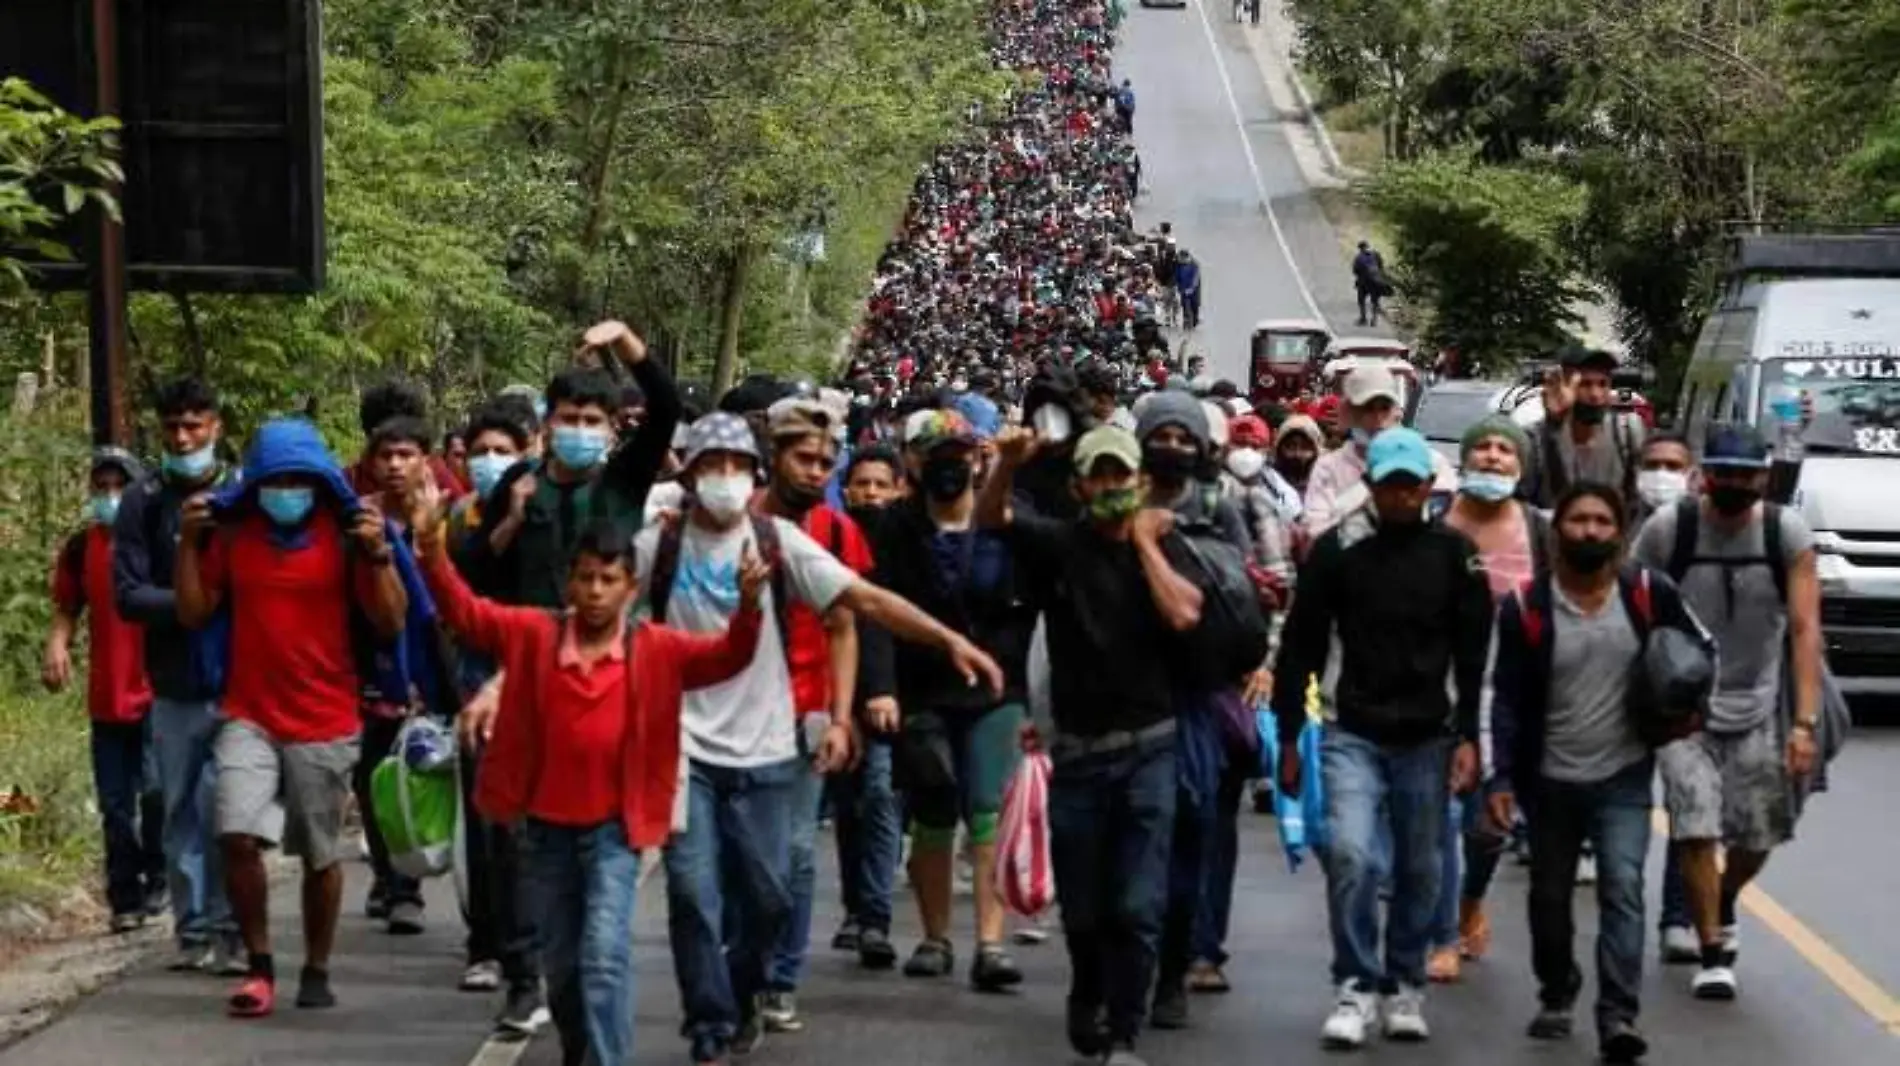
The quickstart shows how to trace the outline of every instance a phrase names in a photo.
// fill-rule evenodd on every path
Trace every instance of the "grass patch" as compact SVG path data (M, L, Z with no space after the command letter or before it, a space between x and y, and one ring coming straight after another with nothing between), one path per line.
M88 723L80 695L70 693L57 696L0 695L0 906L17 902L49 907L71 899L74 889L98 880L101 842L91 772Z

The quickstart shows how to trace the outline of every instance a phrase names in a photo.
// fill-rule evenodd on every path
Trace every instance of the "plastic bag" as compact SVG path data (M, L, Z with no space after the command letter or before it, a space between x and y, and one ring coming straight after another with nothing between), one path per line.
M445 727L428 719L412 718L404 723L390 754L371 773L372 810L388 850L392 868L404 876L424 878L448 873L453 866L462 824L461 797L456 775L455 740Z
M1048 756L1040 751L1025 753L1007 788L998 832L995 874L999 895L1009 911L1025 918L1036 918L1052 904L1055 893L1048 813L1048 788L1052 768Z
M1274 812L1279 835L1290 870L1297 871L1308 850L1323 857L1327 836L1325 793L1320 756L1323 725L1319 717L1317 689L1309 687L1307 716L1296 744L1302 766L1300 796L1286 797L1279 787L1280 746L1275 716L1264 704L1256 709L1256 723L1261 742L1262 775L1273 784Z

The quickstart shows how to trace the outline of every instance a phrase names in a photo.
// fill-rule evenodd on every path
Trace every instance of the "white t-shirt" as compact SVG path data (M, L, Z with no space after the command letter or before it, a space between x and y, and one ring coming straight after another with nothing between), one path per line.
M797 756L796 720L789 675L769 585L761 598L763 621L756 654L745 670L722 684L688 691L683 700L683 753L689 758L724 767L747 768L785 761ZM722 632L739 601L738 570L744 547L755 538L749 521L724 532L710 532L687 519L674 584L663 623L692 633ZM796 599L822 615L858 577L793 524L774 517L780 540L785 589ZM642 531L635 540L638 574L643 590L649 585L661 530L656 526Z

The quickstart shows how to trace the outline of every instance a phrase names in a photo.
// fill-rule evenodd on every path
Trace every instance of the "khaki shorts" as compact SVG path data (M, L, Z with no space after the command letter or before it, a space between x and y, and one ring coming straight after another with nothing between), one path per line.
M1741 734L1701 732L1663 746L1658 756L1673 841L1719 840L1732 848L1764 854L1793 836L1794 812L1777 725L1773 720Z
M331 742L288 744L278 742L252 723L227 720L216 738L213 751L217 766L216 810L219 834L251 836L302 858L310 870L325 870L340 860L340 841L352 770L358 758L359 742L355 736Z

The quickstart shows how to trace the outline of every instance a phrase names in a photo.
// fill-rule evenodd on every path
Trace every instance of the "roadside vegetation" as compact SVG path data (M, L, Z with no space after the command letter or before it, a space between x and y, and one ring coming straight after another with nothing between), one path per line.
M205 374L224 393L234 433L286 409L311 412L339 449L353 448L358 387L393 374L423 382L445 413L512 382L542 382L567 359L576 327L610 314L633 323L681 378L720 386L749 371L823 370L860 314L866 279L900 217L920 164L1008 88L985 48L987 0L604 0L583 6L498 0L330 0L324 6L328 288L310 299L137 295L132 303L131 400L137 409L160 381L187 369ZM37 295L25 287L20 260L69 253L47 242L60 220L98 200L113 170L113 126L63 115L19 82L0 86L0 904L45 905L96 879L97 839L82 701L40 691L38 658L49 615L49 565L60 537L78 527L85 493L85 298ZM32 400L5 414L6 390L30 372Z
M1367 171L1359 188L1391 249L1395 279L1421 312L1420 333L1430 343L1507 356L1535 352L1549 331L1564 327L1552 290L1574 277L1613 303L1620 335L1633 355L1656 365L1666 385L1685 359L1706 306L1725 224L1737 222L1865 223L1891 220L1900 209L1900 6L1896 0L1460 0L1287 0L1297 30L1300 67L1336 129L1348 162ZM1468 281L1473 273L1520 279L1501 290Z

